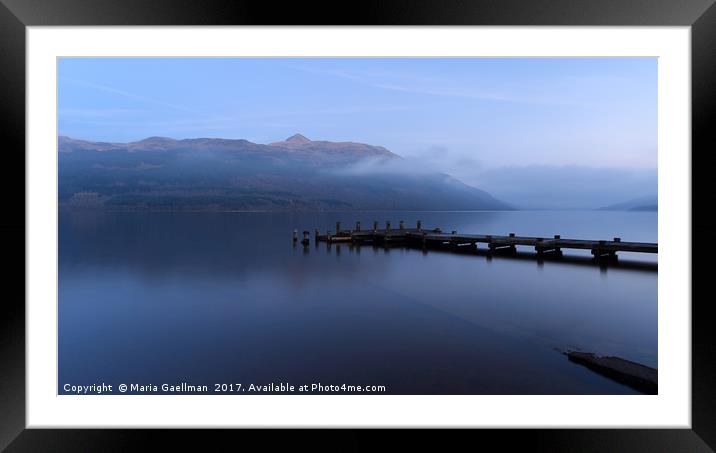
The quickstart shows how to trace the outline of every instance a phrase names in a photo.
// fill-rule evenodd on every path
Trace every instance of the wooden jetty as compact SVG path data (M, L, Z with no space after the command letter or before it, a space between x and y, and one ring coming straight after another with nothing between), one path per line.
M658 394L658 370L653 368L617 357L609 356L600 357L592 353L574 351L570 351L566 353L569 360L584 366L602 375L633 388L643 393L650 394Z
M486 253L516 253L517 246L532 247L538 257L561 257L563 249L590 250L595 260L617 260L617 252L658 253L658 243L627 242L618 237L608 240L592 240L563 238L559 235L548 237L517 236L513 233L505 235L460 234L456 231L444 232L439 228L424 229L421 221L417 221L415 228L407 228L402 220L395 228L388 220L381 229L378 222L374 220L372 228L363 228L358 221L353 229L343 229L340 222L336 222L335 231L327 231L323 235L318 229L314 229L314 241L319 242L338 243L342 242L357 243L370 243L388 246L393 244L426 248L445 248L455 250L478 249L480 244L486 244ZM308 243L308 235L304 230L304 246ZM294 243L297 239L297 231L294 230Z

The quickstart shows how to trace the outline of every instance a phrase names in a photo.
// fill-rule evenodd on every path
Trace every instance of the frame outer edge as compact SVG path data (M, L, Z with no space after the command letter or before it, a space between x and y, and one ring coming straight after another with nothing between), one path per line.
M692 237L697 237L712 233L716 228L716 223L712 218L708 220L705 214L700 214L697 222L694 215L697 211L694 207L701 209L713 206L716 200L712 186L708 185L706 172L712 170L711 163L714 143L716 139L714 124L716 117L716 26L716 4L712 5L692 26L692 152ZM705 282L712 278L707 254L711 250L691 247L692 255L692 428L712 449L716 447L716 350L713 336L714 320L713 315L709 317L710 302ZM704 288L703 294L699 298L700 303L695 303L699 288ZM700 180L695 178L697 172L702 172ZM695 265L701 260L702 266Z
M714 0L689 0L685 1L663 0L465 0L366 0L338 9L335 0L313 0L309 2L277 2L254 0L109 0L2 0L27 26L58 25L307 25L536 25L611 26L690 25L712 4Z
M17 0L3 0L0 4L0 83L3 94L0 110L3 114L5 148L11 150L8 157L13 159L12 164L24 165L25 135L25 54L26 42L24 21L36 25L110 24L100 11L104 2L95 10L87 12L78 19L79 11L71 5L76 1L56 1L57 7L68 6L66 15L54 16L45 8L49 2L29 0L26 8ZM700 149L699 163L709 151L708 144L715 142L714 129L710 123L716 116L716 96L713 89L716 78L716 7L711 0L698 0L690 4L689 14L696 18L692 23L692 160L696 155L695 150ZM4 360L0 377L0 449L4 449L25 427L25 349L24 336L25 322L24 303L19 307L7 302L0 318L0 355ZM692 398L693 430L703 441L712 447L716 444L716 355L711 336L712 323L706 313L706 308L693 304L693 394ZM683 13L675 19L662 9L640 21L615 20L613 16L620 14L612 8L607 8L593 20L575 22L599 24L686 25ZM0 228L7 238L24 236L24 199L9 200L14 216L4 217L0 222ZM692 179L693 198L702 206L714 199L705 183L698 184ZM529 20L520 19L514 24L575 23L573 13L556 21L544 16L533 17ZM714 221L706 223L701 216L692 226L694 234L712 232L716 226ZM139 20L128 12L124 18L113 19L124 25L147 23L161 24L162 20ZM17 265L5 278L8 282L24 281L24 258L21 266ZM1 180L8 194L17 193L17 182L10 178ZM500 22L499 14L487 13L478 20L487 24ZM165 17L170 23L180 24L188 22L179 14ZM692 282L697 275L704 282L706 271L694 265ZM19 253L19 241L10 241L11 252ZM450 22L448 14L435 18L437 22ZM247 13L240 21L251 24L253 16ZM693 250L693 258L702 257L704 252ZM410 13L408 21L422 22ZM159 9L149 12L149 17L157 13ZM21 177L24 189L24 171ZM700 168L692 164L693 169Z
M0 113L3 129L2 139L5 174L0 180L0 189L7 197L0 223L0 228L5 256L14 255L14 259L6 259L7 270L2 273L5 289L23 287L19 292L5 291L0 316L0 356L2 360L0 367L0 450L6 447L25 427L25 305L24 300L25 262L24 258L25 230L25 172L25 55L26 43L25 26L5 5L0 4L0 99Z

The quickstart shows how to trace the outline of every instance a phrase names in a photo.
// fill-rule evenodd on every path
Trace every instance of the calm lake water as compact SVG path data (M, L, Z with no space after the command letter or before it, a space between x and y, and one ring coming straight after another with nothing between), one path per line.
M574 349L622 357L657 368L657 286L656 257L620 255L620 266L604 268L588 263L589 252L565 251L565 255L582 255L585 261L561 262L428 251L316 244L292 246L291 230L334 229L336 219L347 227L360 220L365 229L375 220L405 221L410 228L421 218L424 227L469 233L572 237L657 242L657 213L617 212L523 212L197 213L117 213L61 212L59 219L59 393L66 393L63 385L120 384L175 384L208 385L211 394L215 384L267 384L384 385L388 394L619 394L636 392L569 361L557 350ZM648 265L627 265L635 259Z

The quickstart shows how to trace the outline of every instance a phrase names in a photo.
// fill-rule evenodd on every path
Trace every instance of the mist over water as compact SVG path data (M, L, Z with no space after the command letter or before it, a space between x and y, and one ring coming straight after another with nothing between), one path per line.
M611 394L635 392L572 363L556 350L577 348L657 366L657 272L627 266L604 268L590 265L455 254L430 251L318 244L292 246L292 230L334 229L337 219L348 229L357 219L368 229L374 220L413 225L420 218L425 228L439 227L466 233L532 235L603 239L619 236L625 241L657 242L656 213L596 212L526 212L174 213L61 211L59 221L59 393L63 384L187 382L197 384L236 382L266 384L271 382L385 385L389 394ZM655 262L656 258L622 255L621 259Z

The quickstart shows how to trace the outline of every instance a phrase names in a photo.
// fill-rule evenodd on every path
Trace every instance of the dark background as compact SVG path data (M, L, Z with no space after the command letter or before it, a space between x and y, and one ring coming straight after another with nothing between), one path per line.
M716 8L711 0L550 0L445 0L441 1L395 0L353 2L324 1L298 2L200 0L0 0L0 101L4 170L0 183L5 195L1 225L5 263L0 336L0 448L8 446L7 451L122 451L146 449L205 450L216 444L228 449L244 447L253 441L264 447L285 449L302 448L355 451L419 446L440 450L465 443L476 448L493 444L532 451L554 451L707 452L716 446L716 355L709 299L699 294L710 265L705 260L707 248L693 249L692 342L692 420L693 430L479 430L442 432L440 437L422 431L392 432L389 439L385 431L351 430L277 432L213 430L25 430L24 255L24 160L25 84L25 26L42 25L452 25L692 25L692 207L713 206L713 196L703 176L697 178L697 173L709 171L714 133L716 62ZM701 212L692 219L693 239L707 238L714 229L714 222Z

